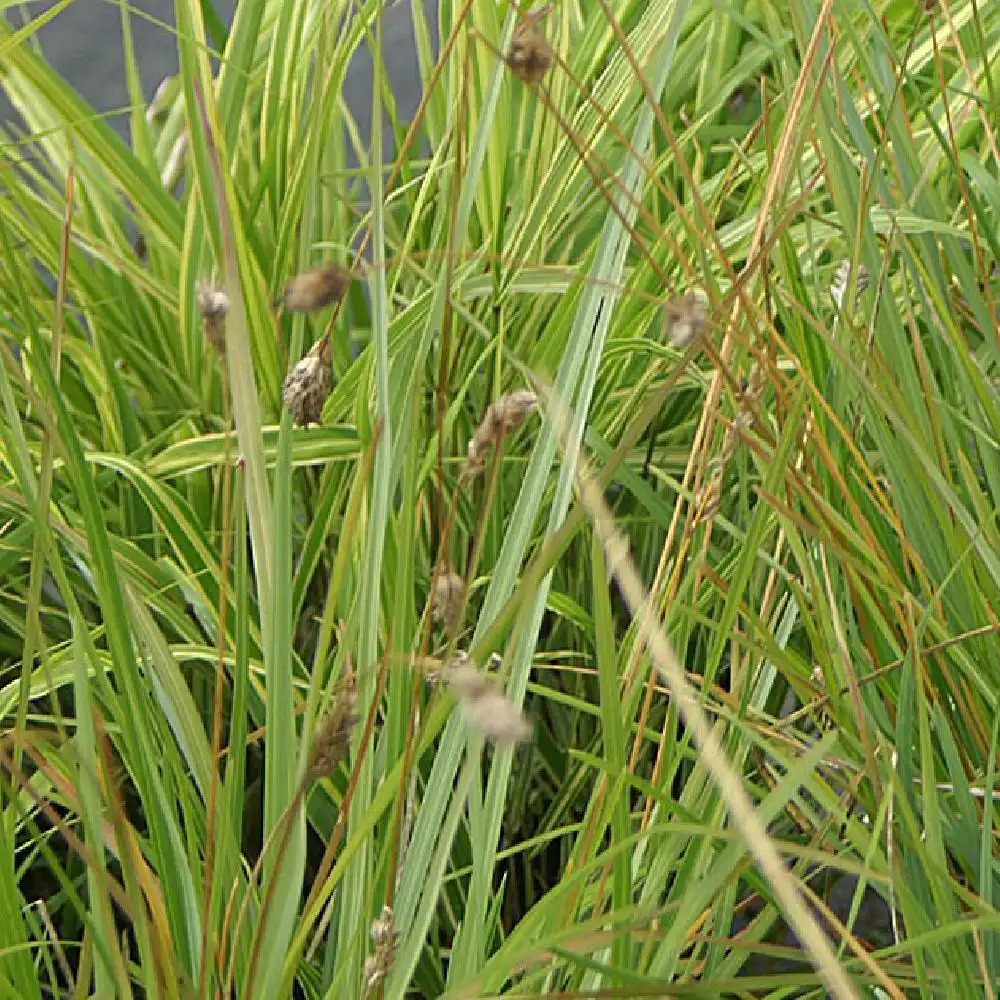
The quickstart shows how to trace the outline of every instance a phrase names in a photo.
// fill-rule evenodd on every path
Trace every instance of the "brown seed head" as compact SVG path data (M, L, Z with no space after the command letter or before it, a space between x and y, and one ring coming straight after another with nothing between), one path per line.
M294 312L312 312L323 308L345 296L354 276L350 271L337 265L328 265L308 270L292 278L285 286L283 298L285 308Z
M385 982L391 970L396 957L399 935L398 928L393 910L389 906L384 906L379 916L371 925L371 934L376 951L366 959L364 970L365 991L368 995Z
M538 407L538 396L530 390L517 390L498 399L488 408L468 447L466 471L470 475L477 475L485 468L486 458L490 449L498 444L508 432L519 427L530 413Z
M230 307L230 302L228 296L224 290L207 282L200 282L197 288L197 302L200 314L203 320L206 335L220 355L225 353L225 320Z
M378 918L372 923L371 930L372 939L377 949L394 948L398 940L398 929L393 909L384 905Z
M493 680L473 667L464 664L450 668L446 676L449 686L461 705L469 725L480 732L487 740L502 746L508 746L529 740L533 728L518 707L498 688Z
M664 321L667 334L674 347L682 350L701 335L707 323L708 314L707 301L697 292L689 292L668 301L664 309Z
M507 57L507 63L512 72L525 84L532 85L539 83L543 80L554 59L554 53L540 25L541 18L551 10L552 4L548 5L523 17L514 28L510 50Z
M356 712L357 692L354 675L350 674L346 680L341 691L337 694L330 710L320 723L307 770L307 780L312 781L331 776L346 757L349 749L351 736L358 721Z
M283 384L282 399L291 412L295 423L300 426L321 422L323 407L330 393L332 380L330 365L329 341L324 336L289 373Z
M432 604L432 615L435 621L441 622L448 631L454 631L459 626L464 609L466 589L462 577L447 565L438 576L435 583Z

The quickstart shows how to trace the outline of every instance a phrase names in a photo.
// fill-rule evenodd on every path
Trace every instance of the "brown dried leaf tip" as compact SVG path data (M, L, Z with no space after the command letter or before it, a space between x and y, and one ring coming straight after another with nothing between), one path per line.
M379 916L371 925L371 935L375 948L374 953L366 959L364 970L365 988L366 994L373 992L385 982L392 968L396 955L399 937L399 931L393 910L389 906L384 906Z
M293 312L311 312L319 310L344 297L354 276L350 271L337 265L326 265L305 271L289 280L284 289L283 300L285 308Z
M445 566L435 581L432 603L432 615L434 620L443 624L449 632L456 630L460 624L464 610L466 591L464 580L451 566Z
M487 456L491 448L497 445L508 432L519 427L538 406L538 396L530 390L517 390L498 399L488 408L468 447L467 455L466 474L475 476L485 468Z
M288 407L296 424L302 426L321 422L323 407L330 393L332 380L329 339L324 337L319 340L305 357L299 361L285 379L282 392L282 400Z
M701 294L692 291L668 301L664 309L664 322L667 334L673 346L682 350L701 335L707 323L708 315L707 301Z
M216 350L221 354L225 354L225 320L230 307L230 302L228 296L224 290L208 282L200 282L197 288L197 305L204 324L205 334Z
M469 725L480 732L487 740L502 746L509 746L529 740L532 732L531 724L510 698L498 687L493 679L468 664L467 659L461 659L448 669L444 676L451 690L461 705Z
M512 38L511 47L506 60L509 68L524 84L532 85L542 82L554 59L554 53L540 24L542 18L551 11L553 4L548 4L538 10L527 14L515 26Z
M331 776L346 758L350 745L351 736L358 721L356 712L357 694L356 680L353 673L347 676L341 689L335 697L331 708L320 724L314 743L307 771L307 782Z

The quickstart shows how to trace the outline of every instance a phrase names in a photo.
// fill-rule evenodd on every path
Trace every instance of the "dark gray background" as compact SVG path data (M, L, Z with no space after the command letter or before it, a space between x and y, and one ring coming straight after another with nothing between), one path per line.
M120 7L114 0L78 0L35 33L46 58L99 112L109 114L109 120L120 134L128 136L127 91L124 65ZM177 45L172 31L174 0L130 0L132 30L146 101L150 100L160 80L177 71ZM413 41L411 0L385 6L383 26L387 68L396 97L401 120L410 120L420 100L418 65ZM371 112L372 60L367 50L357 52L349 68L344 90L347 102L366 141L369 132ZM25 5L24 12L12 8L1 15L17 26L53 8L52 0ZM0 100L0 119L6 126L17 120L5 95ZM221 18L229 19L235 0L219 0L214 5ZM429 10L433 0L423 0Z

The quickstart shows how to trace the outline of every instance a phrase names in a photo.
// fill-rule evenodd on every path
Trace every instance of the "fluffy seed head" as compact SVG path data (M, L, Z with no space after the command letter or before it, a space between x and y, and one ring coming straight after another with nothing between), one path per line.
M388 906L383 906L381 913L371 925L371 936L376 949L390 947L394 947L398 940L398 929L393 909Z
M375 949L374 953L367 958L364 967L364 982L366 995L371 993L384 983L390 972L396 957L399 935L398 928L393 910L389 906L384 906L379 916L371 925L371 934Z
M313 312L345 297L354 275L346 269L337 265L325 265L304 272L292 278L285 286L283 298L285 308L294 312Z
M346 757L349 749L351 736L358 721L356 711L357 695L356 682L353 674L349 674L340 691L336 696L330 710L321 722L315 739L306 777L312 781L331 776Z
M466 587L462 578L451 566L446 566L438 576L435 583L432 604L432 615L435 621L441 622L448 631L453 631L459 626L464 608Z
M486 458L491 448L497 445L508 432L520 426L531 412L538 408L538 396L530 390L517 390L498 399L488 408L468 447L466 471L470 475L477 475L485 468Z
M332 380L328 340L324 336L289 373L283 384L282 399L292 413L295 423L300 426L321 422L323 407L330 393Z
M548 5L523 17L515 27L512 38L511 47L507 57L507 63L512 72L525 84L534 85L543 80L554 59L554 53L540 25L541 18L551 10L552 4Z
M199 311L203 321L206 335L220 355L225 352L225 320L230 307L230 302L228 296L224 290L208 282L200 282L197 288L197 302Z
M701 335L707 323L708 313L707 301L696 292L689 292L668 301L664 309L664 321L667 334L674 347L681 349L686 347Z
M490 741L502 746L510 746L527 740L531 737L532 727L521 711L496 685L489 677L467 664L451 667L446 676L449 686L461 705L468 723Z

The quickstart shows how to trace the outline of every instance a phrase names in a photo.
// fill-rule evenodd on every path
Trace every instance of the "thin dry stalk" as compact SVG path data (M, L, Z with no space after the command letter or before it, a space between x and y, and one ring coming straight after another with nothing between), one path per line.
M753 272L759 270L762 250L768 242L768 230L772 223L772 209L784 188L795 163L794 150L808 109L819 93L813 70L820 58L820 46L826 35L835 0L824 0L802 61L803 68L791 100L782 135L759 212L758 221L746 258L747 262L740 277L740 284L747 283ZM691 453L685 469L682 485L683 490L693 490L700 471L704 468L714 433L724 377L721 372L729 367L735 348L734 332L738 327L739 312L743 306L738 297L734 297L730 317L719 353L721 365L714 375L706 397ZM673 550L678 529L684 514L684 503L676 504L663 554ZM674 577L676 581L682 560L676 559ZM707 546L710 532L706 531L704 540ZM692 520L688 530L694 530Z
M466 22L474 0L464 0L462 7L453 20L452 30L442 42L436 64L425 87L419 104L401 144L390 174L383 188L383 197L387 199L406 162L412 145L423 132L426 109L437 93L438 82L450 60L451 53L459 38L464 34ZM355 266L361 261L371 241L373 230L369 223L354 255ZM330 336L342 303L338 302L325 330L326 336Z
M660 676L667 685L684 721L731 814L734 823L784 908L789 924L802 941L834 996L846 1000L857 1000L857 994L838 961L824 932L803 901L794 877L789 874L757 813L738 775L732 767L665 633L651 613L651 603L631 558L627 542L618 530L611 513L595 480L581 461L578 476L581 499L607 554L608 566L615 577L631 613L639 625L639 640L649 649ZM567 443L567 423L561 404L550 395L547 399L564 447Z

